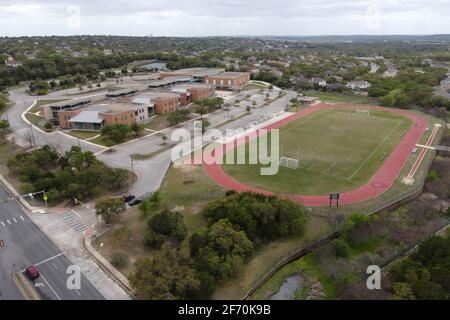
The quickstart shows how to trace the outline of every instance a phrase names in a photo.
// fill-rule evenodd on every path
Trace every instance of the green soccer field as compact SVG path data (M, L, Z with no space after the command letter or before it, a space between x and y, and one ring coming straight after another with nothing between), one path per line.
M368 183L411 126L412 121L400 115L383 111L371 111L369 116L364 113L358 113L353 109L337 109L320 110L292 122L280 128L280 156L299 158L300 166L297 170L281 167L277 175L271 176L260 176L260 165L237 165L227 164L223 165L224 171L229 175L239 181L254 187L260 188L278 193L284 193L310 195L318 195L349 191ZM246 153L248 160L248 149Z

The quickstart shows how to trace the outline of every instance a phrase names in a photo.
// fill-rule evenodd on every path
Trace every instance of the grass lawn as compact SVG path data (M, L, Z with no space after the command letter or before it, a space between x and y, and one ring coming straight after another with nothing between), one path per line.
M92 131L70 130L72 131L66 132L69 134L75 137L82 139L89 139L94 137L100 134L100 132Z
M95 138L96 139L89 140L89 142L103 146L108 147L112 147L118 144L121 144L144 136L150 134L150 132L146 131L144 131L138 138L134 133L130 133L122 142L116 144L111 140L107 137L101 135ZM98 133L93 135L93 136L98 135Z
M159 131L167 128L170 126L167 120L168 114L159 114L154 117L154 118L144 125L145 128L152 130Z
M278 193L290 193L308 195L317 195L349 191L367 183L381 166L383 162L394 149L411 125L411 121L403 116L383 111L371 111L370 116L347 109L335 109L331 110L320 110L288 124L280 129L280 154L296 158L299 150L300 167L296 169L281 168L275 176L260 176L260 165L224 165L225 172L235 179L252 186L269 190Z
M26 113L28 114L25 114L26 119L32 123L34 125L47 132L51 132L53 130L49 130L45 128L42 124L44 124L48 121L43 116L39 116L34 114Z
M330 92L312 91L308 91L304 94L308 96L313 96L318 98L325 102L340 103L369 103L369 102L373 104L373 102L370 98L356 95L336 93Z
M167 143L164 145L159 149L150 153L146 154L134 154L130 156L132 156L134 160L147 160L152 158L174 147L174 145L169 143Z

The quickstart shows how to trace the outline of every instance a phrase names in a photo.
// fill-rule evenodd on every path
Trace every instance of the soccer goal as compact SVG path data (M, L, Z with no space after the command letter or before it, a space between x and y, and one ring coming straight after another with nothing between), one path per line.
M297 169L299 166L299 160L283 156L280 159L280 166L285 167L291 169Z
M370 116L370 109L368 108L363 108L357 107L356 109L356 113L364 114L368 116Z
M290 155L289 152L284 152L284 146L282 146L280 161L280 166L285 167L291 169L295 169L299 168L299 164L300 158L299 160L300 152L300 148L298 148L297 153L296 155L292 153Z

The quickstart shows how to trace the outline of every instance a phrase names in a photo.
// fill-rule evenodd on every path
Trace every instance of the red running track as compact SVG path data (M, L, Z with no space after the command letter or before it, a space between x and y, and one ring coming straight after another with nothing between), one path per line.
M378 196L390 188L399 175L409 156L423 134L428 124L424 118L414 113L404 110L380 107L378 106L370 106L370 110L380 110L400 114L412 120L413 124L410 129L370 181L369 183L349 192L341 193L340 204L351 204L364 201ZM273 192L252 187L233 179L224 172L221 165L216 163L210 165L211 161L204 161L203 166L209 177L225 188L241 192L249 191L273 196ZM301 111L267 126L263 129L271 130L285 125L290 122L308 115L319 110L338 108L351 108L355 109L357 105L338 105L338 106L321 103ZM329 204L329 195L308 196L295 194L284 194L287 198L307 206L324 206ZM212 154L217 160L224 155L224 148L216 148ZM232 141L228 146L227 152L235 147L245 142L245 139L238 139L236 145Z

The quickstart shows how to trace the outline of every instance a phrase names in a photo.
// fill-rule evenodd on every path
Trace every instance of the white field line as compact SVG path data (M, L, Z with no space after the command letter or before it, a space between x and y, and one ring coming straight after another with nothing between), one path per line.
M326 173L332 168L333 168L338 161L337 159L329 168L324 171L324 173Z
M390 137L395 131L403 122L404 121L399 121L399 122L394 128L372 152L361 164L347 180L351 180L367 162L375 153Z

